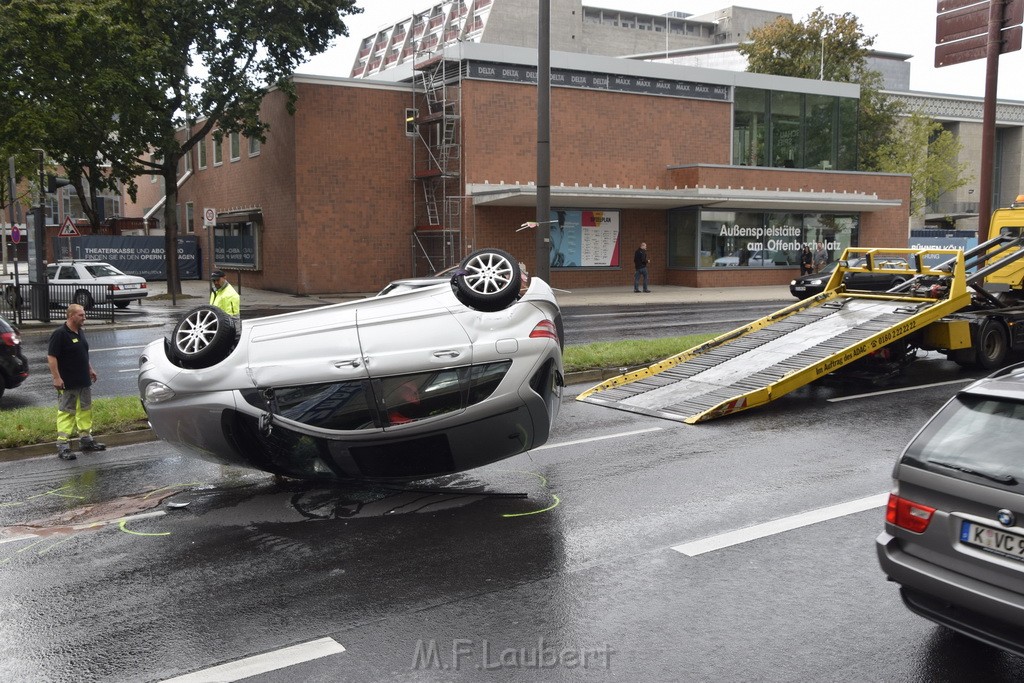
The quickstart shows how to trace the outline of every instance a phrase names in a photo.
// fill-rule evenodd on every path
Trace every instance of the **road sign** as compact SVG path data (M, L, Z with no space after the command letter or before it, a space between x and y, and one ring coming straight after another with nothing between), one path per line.
M19 243L21 238L21 232L18 225L13 225L10 232L11 236L11 241L15 244Z
M991 1L979 2L975 0L939 0L936 27L935 67L940 67L985 58ZM1024 22L1024 0L1006 0L1002 8L1002 30L1000 52L1005 53L1021 49L1020 32L1014 29Z
M935 53L935 68L946 66L986 58L988 35L979 35L971 38L937 46ZM1001 31L1001 41L1000 50L1001 54L1020 50L1022 46L1022 26L1015 26Z
M215 208L205 208L203 211L203 223L204 227L215 227L216 223L216 217L217 213Z
M58 234L59 237L77 237L81 235L70 216L67 216Z

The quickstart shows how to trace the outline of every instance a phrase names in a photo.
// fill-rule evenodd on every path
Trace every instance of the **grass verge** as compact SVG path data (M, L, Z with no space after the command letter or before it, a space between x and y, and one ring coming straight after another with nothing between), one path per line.
M575 372L597 368L614 368L647 365L676 354L711 338L715 335L691 335L679 337L593 343L566 346L563 357L566 372ZM31 407L0 411L0 448L10 448L56 441L56 405L45 407ZM138 397L99 398L93 400L93 432L97 435L129 432L147 427L145 413Z
M0 411L0 448L10 448L56 441L56 403L49 407L30 407ZM93 433L97 435L127 432L146 428L147 424L140 400L136 397L117 397L93 399Z
M575 372L598 368L615 368L648 365L672 356L715 337L718 335L705 334L653 339L635 339L626 341L598 342L587 344L566 346L563 355L563 362L566 372Z

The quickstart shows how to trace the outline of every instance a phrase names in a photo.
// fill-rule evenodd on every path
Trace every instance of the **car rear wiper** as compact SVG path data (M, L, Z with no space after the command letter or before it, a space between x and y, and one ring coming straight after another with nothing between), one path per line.
M1000 483L1010 485L1016 485L1020 482L1013 476L1008 474L1004 475L993 474L977 470L961 465L939 461L931 460L928 463L988 479Z

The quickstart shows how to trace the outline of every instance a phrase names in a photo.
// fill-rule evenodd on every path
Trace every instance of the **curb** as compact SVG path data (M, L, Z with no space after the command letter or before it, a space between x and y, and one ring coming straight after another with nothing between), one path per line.
M57 451L56 442L46 442L16 448L0 449L0 462L8 462L42 456L55 456ZM158 440L156 436L151 429L143 429L125 433L95 435L109 447L135 444Z

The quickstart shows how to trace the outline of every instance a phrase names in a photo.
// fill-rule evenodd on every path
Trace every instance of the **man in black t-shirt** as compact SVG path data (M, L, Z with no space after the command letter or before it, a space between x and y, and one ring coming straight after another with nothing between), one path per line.
M94 440L92 436L91 386L98 378L89 360L89 346L83 330L86 317L83 307L77 304L68 306L66 323L52 333L48 343L47 361L58 396L57 438L58 456L66 461L76 459L70 448L70 440L76 432L80 436L81 451L105 451L105 445Z

